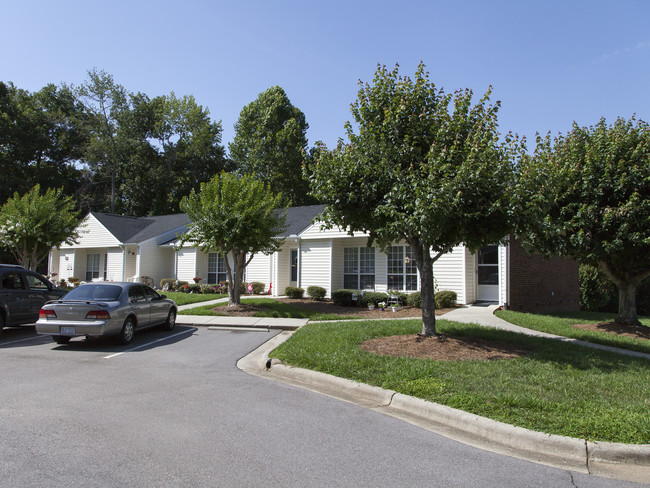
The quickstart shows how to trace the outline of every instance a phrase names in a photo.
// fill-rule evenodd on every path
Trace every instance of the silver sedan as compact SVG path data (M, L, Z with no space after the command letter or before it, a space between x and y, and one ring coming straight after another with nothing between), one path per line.
M54 341L60 344L67 344L72 337L82 336L91 337L115 335L123 345L131 342L137 330L160 325L166 330L172 330L175 325L177 310L175 302L158 293L148 286L140 283L99 282L84 284L72 290L62 299L49 302L42 307L36 326L36 333L52 336Z

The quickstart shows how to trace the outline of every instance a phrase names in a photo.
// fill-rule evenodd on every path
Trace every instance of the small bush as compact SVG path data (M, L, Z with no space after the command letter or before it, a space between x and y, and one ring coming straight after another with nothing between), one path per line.
M223 281L218 284L219 290L219 293L228 294L229 284L228 286L228 281Z
M406 303L408 306L418 308L422 308L422 299L421 292L418 291L416 292L411 293L407 296Z
M385 293L379 292L372 292L364 291L362 296L359 297L359 306L365 307L372 304L376 306L380 302L387 302L389 296Z
M259 295L264 293L266 288L264 283L258 282L252 282L253 290L253 294Z
M444 290L446 291L441 291L435 294L435 302L436 308L440 309L445 308L451 308L456 306L457 300L457 295L455 291Z
M356 290L344 289L340 289L332 293L332 299L335 304L342 306L353 306L357 304L361 297L360 292ZM355 302L353 299L353 294L357 294L357 299Z
M321 300L326 297L325 296L327 292L325 288L317 286L310 286L307 288L307 292L308 296L315 300Z
M188 292L196 294L200 294L201 292L201 285L199 284L193 283L195 284L189 284L188 287Z
M301 288L289 286L285 288L285 295L290 298L298 299L302 299L304 294L305 290Z
M163 289L165 288L165 285L167 285L169 291L171 291L175 290L176 286L176 279L170 278L165 278L160 280L160 288Z

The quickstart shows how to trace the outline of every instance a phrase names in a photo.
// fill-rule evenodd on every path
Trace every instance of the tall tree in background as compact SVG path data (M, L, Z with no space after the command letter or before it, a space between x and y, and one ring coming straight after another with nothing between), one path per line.
M145 93L128 93L122 86L115 83L111 75L95 69L89 72L89 79L78 91L88 108L90 141L84 154L92 187L88 207L113 213L136 215L164 214L178 212L181 198L220 171L230 169L221 144L221 122L211 122L208 110L197 104L193 96L176 97L174 93L150 99Z
M0 204L4 203L14 192L25 193L35 185L61 187L66 195L74 195L80 183L81 172L75 165L82 158L82 149L85 143L84 135L80 123L83 118L83 107L76 99L71 89L65 86L57 87L50 84L34 94L18 88L11 83L0 82L0 172L4 178L0 189Z
M318 162L313 166L310 180L314 194L327 204L324 216L327 227L337 226L350 232L365 232L383 249L396 242L405 241L412 248L421 282L423 335L436 335L433 262L462 242L472 250L501 241L510 231L511 193L514 178L513 163L515 152L521 150L509 136L508 143L500 143L497 128L497 112L500 104L489 105L489 91L473 106L471 90L460 90L450 95L435 87L421 62L413 79L399 76L397 65L391 72L384 67L377 68L372 85L362 83L351 111L360 132L355 133L351 123L346 124L349 141L332 151L321 148Z
M235 126L235 136L233 142L229 144L230 155L237 169L242 173L252 174L258 179L268 184L273 192L282 193L287 200L288 205L300 205L311 202L308 196L308 182L303 178L302 165L307 144L306 132L308 128L304 113L292 105L284 90L278 86L274 86L262 93L252 102L244 107Z
M549 136L539 140L535 154L522 165L518 199L524 221L520 235L525 246L545 254L571 257L582 263L598 267L619 289L619 306L617 321L623 324L638 324L636 305L636 288L650 273L650 126L642 121L619 119L610 127L603 118L595 126L581 127L576 124L566 136L560 135L553 140Z
M129 108L126 89L114 81L113 76L104 71L94 68L88 72L88 80L79 87L78 93L82 99L89 114L87 129L90 135L89 142L85 152L85 159L91 170L95 187L94 195L108 195L108 206L111 213L115 213L118 196L118 179L124 165L124 155L126 151L118 137L118 130L120 119Z

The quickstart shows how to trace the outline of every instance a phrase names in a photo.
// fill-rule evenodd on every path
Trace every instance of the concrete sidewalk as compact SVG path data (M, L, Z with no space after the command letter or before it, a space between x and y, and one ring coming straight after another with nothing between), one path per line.
M265 331L272 330L295 330L305 325L309 319L281 318L255 317L219 316L183 315L178 314L176 321L176 325L191 326L206 326L210 329L230 329L261 330ZM193 308L221 303L228 303L228 298L213 300L183 305L178 307L178 311L190 310ZM253 298L260 298L260 296L241 296L242 300Z
M441 316L442 319L465 323L473 323L484 326L492 327L512 332L577 344L586 347L613 352L625 355L644 358L650 360L650 354L593 343L542 332L521 327L506 321L494 315L494 311L499 307L497 305L489 304L480 304L461 307L456 309Z

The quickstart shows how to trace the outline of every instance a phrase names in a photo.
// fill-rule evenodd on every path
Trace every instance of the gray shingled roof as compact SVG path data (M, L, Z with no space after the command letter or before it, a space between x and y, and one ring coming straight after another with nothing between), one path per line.
M180 229L177 233L181 234L186 231L185 226L189 220L187 214L177 214L148 217L132 217L94 212L90 213L112 234L122 243L136 244L147 240L175 229ZM286 221L288 228L277 237L286 237L299 234L307 228L312 222L324 209L324 205L311 205L313 206L291 207L287 211Z
M188 218L186 214L178 214L150 217L132 217L94 212L90 213L113 235L122 243L137 243L142 242L187 224Z
M324 205L313 205L309 206L293 207L287 209L287 218L286 216L287 229L277 237L286 237L299 234L307 228L312 222L312 221L322 213L325 207Z

